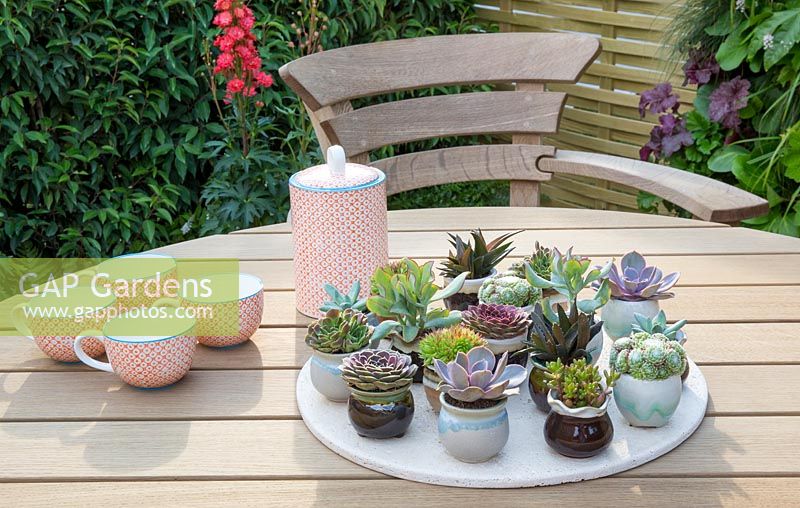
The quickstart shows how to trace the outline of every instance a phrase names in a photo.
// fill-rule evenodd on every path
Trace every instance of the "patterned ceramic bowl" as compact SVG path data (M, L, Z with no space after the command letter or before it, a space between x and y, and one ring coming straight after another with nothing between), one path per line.
M124 382L135 387L145 389L161 388L174 384L187 374L192 364L197 342L193 329L195 324L194 319L182 316L183 309L162 308L133 309L119 317L110 320L101 333L97 331L89 332L93 335L102 335L102 339L109 362L103 362L93 359L82 351L82 342L88 338L86 335L77 337L74 342L74 352L82 362L96 369L117 374Z

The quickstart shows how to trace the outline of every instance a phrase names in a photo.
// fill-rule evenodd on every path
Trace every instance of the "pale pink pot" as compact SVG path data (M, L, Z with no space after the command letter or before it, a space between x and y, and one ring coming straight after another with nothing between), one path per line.
M370 278L376 268L388 263L387 214L385 176L380 170L357 164L344 164L344 154L340 147L331 147L328 158L329 164L312 167L295 174L290 178L291 216L294 246L296 302L298 311L307 316L316 318L324 315L318 309L328 298L322 286L327 283L344 290L349 289L356 280L361 284L360 298L368 295Z

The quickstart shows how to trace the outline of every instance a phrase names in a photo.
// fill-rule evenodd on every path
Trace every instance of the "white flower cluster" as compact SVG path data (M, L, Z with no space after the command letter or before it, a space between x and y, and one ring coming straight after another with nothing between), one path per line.
M772 34L769 33L764 35L762 41L764 50L768 50L774 47L774 38Z

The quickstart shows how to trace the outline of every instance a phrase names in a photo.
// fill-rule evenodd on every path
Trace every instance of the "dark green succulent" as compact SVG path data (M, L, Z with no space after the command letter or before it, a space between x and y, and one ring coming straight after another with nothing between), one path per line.
M589 357L586 349L591 339L602 330L602 321L596 321L593 314L584 314L576 310L568 314L561 306L556 307L557 320L554 324L544 315L541 304L537 304L531 316L532 322L529 340L526 342L527 350L539 364L560 360L565 364L570 364L576 359Z
M375 328L368 323L367 316L360 312L350 309L342 310L330 309L324 317L315 321L309 325L305 340L306 344L319 352L331 354L351 353L357 351L395 331L399 325L393 321L385 321Z
M506 242L510 237L519 233L520 231L504 234L487 243L482 232L479 228L470 232L472 239L465 241L459 236L449 233L450 243L454 250L449 252L447 260L443 262L443 268L441 272L444 277L455 278L462 273L468 273L468 279L480 279L491 275L492 271L513 249L510 242Z

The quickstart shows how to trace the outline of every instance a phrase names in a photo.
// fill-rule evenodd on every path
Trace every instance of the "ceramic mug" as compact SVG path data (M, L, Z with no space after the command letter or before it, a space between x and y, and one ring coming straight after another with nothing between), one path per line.
M79 272L80 277L92 277L92 282L100 292L113 294L117 299L118 305L123 309L130 309L136 307L152 307L155 302L164 297L164 285L170 283L177 288L177 264L175 259L170 255L151 253L139 253L115 257L104 261L98 265Z
M192 295L185 295L178 299L166 298L156 301L155 306L163 305L196 309L193 315L197 322L195 332L199 343L206 346L219 348L239 345L249 340L257 330L261 322L264 304L264 285L260 278L246 273L233 273L231 274L216 274L205 277L210 288L226 288L225 294L230 295L230 290L238 288L238 298L230 298L215 296L213 290L210 296Z
M76 363L80 360L74 351L73 344L77 336L90 335L89 331L103 326L108 319L108 312L115 304L114 296L99 297L88 287L65 288L61 293L50 292L35 296L13 308L11 314L12 321L16 329L33 342L47 355L54 360L67 363ZM101 356L104 351L103 343L95 337L87 337L82 346L86 356L93 358ZM94 309L91 316L87 313L89 309Z
M77 337L74 342L74 352L82 362L96 369L117 374L125 383L135 387L145 389L161 388L174 384L187 374L192 364L197 342L193 329L195 325L195 319L182 316L180 310L166 307L161 308L133 309L119 317L109 320L101 332L94 331L89 333L100 335L109 361L103 362L94 359L83 352L82 345L83 341L88 339L87 335ZM146 317L143 313L154 311L161 313L160 317Z

